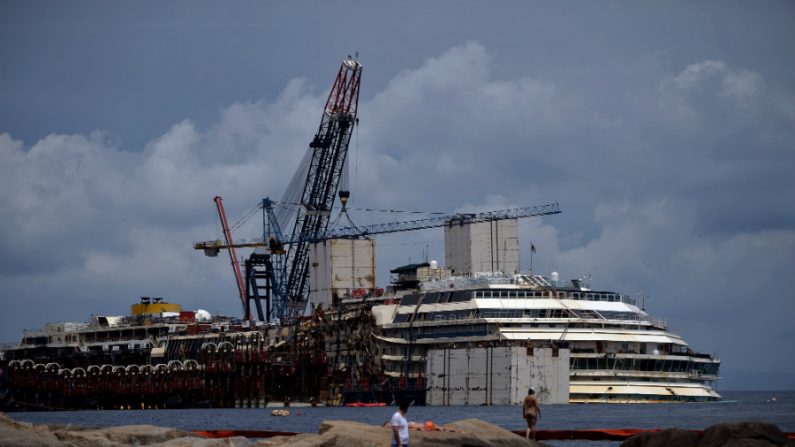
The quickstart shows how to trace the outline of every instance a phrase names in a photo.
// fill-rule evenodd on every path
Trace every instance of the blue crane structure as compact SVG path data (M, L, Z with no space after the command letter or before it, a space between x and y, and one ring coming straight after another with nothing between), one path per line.
M262 206L265 221L272 235L270 253L254 252L246 262L246 286L248 298L243 301L244 318L251 318L251 300L256 303L258 320L279 318L284 325L291 325L305 308L308 288L308 272L309 241L319 239L327 230L332 209L345 168L349 144L354 128L358 123L359 93L363 66L354 57L348 56L341 64L325 105L318 130L312 140L302 162L287 189L286 196L296 195L300 202L296 212L284 220L293 223L289 243L284 244L279 219L265 201ZM263 243L238 244L211 241L195 243L195 248L204 250L207 255L216 256L221 248L246 247L262 247ZM267 315L263 315L260 304L263 297L268 301ZM347 197L348 192L340 191L340 198Z

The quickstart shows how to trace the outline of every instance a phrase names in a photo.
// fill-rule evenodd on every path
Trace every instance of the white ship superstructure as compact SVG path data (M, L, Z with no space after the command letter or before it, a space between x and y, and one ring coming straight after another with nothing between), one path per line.
M382 362L388 375L429 382L438 379L432 375L445 375L472 369L469 364L440 373L427 370L435 350L465 348L473 350L507 346L532 348L553 347L556 356L558 351L568 351L568 402L608 402L714 401L721 398L712 385L718 378L719 360L712 355L693 352L681 336L668 331L664 321L653 318L640 307L636 298L609 291L591 290L587 280L559 280L554 272L550 277L525 274L504 275L497 273L442 278L419 283L420 288L403 296L399 303L373 308L382 323ZM502 372L494 364L478 373L510 375L509 370L519 368L515 360L508 359ZM418 266L420 271L429 270L430 266ZM518 388L516 383L505 386Z

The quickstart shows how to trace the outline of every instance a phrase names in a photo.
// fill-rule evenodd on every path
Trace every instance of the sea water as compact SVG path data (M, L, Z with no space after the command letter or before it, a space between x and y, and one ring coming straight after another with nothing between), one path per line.
M604 404L544 405L537 429L640 428L668 428L703 429L720 422L756 420L773 423L786 432L795 432L795 391L780 392L723 392L724 401L714 403ZM381 424L389 420L396 408L390 407L348 408L340 407L293 407L289 417L271 417L271 409L214 409L30 412L8 413L13 419L35 423L90 426L106 426L148 424L188 430L224 429L229 430L259 430L301 432L317 432L321 421L335 419L352 420L370 424ZM481 419L510 430L526 429L520 406L479 406L423 407L410 407L407 417L410 421L422 422L429 420L442 424L469 418ZM621 443L610 441L544 441L550 445L564 447L613 447Z

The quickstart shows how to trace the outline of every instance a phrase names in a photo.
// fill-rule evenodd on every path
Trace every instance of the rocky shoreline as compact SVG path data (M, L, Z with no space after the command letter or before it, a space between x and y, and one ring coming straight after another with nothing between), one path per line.
M198 447L228 446L299 447L389 447L391 431L387 428L350 421L323 421L316 435L309 433L256 440L238 437L216 439L204 438L192 432L147 425L139 425L98 428L33 424L15 421L0 412L0 447L106 447L129 446ZM719 423L702 432L674 429L636 435L626 440L621 447L655 447L670 446L693 447L750 447L795 446L795 441L789 440L775 425L762 422ZM440 430L430 431L411 431L411 447L524 447L547 446L543 443L529 441L501 427L476 419L466 419L442 426Z
M245 446L292 447L386 447L390 445L391 430L388 428L350 421L323 421L317 434L302 434L255 440L239 437L216 439L203 438L191 432L148 425L141 425L95 428L32 424L16 421L0 413L0 447L112 447L133 445L142 446L181 447ZM533 447L546 445L529 441L495 425L475 419L467 419L440 427L445 430L431 431L411 431L411 447L435 446L440 447L466 446L473 447Z

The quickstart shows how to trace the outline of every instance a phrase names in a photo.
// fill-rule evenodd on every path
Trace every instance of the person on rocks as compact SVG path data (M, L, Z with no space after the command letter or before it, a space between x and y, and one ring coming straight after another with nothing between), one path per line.
M524 398L523 405L523 416L527 422L526 438L536 440L536 429L535 429L537 421L540 416L541 412L539 400L535 395L533 387L529 388L528 395Z
M395 412L391 419L390 423L392 430L393 437L392 438L391 447L409 447L409 429L408 422L405 416L409 407L409 402L401 402L399 406L399 411Z

